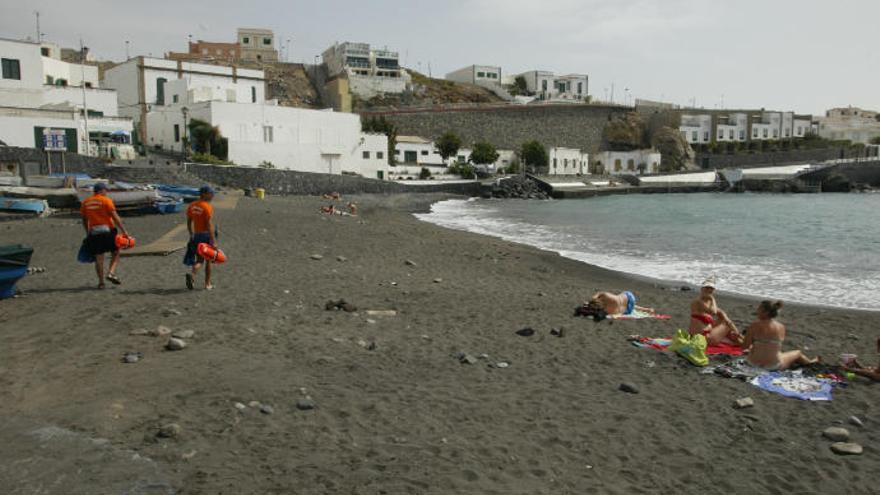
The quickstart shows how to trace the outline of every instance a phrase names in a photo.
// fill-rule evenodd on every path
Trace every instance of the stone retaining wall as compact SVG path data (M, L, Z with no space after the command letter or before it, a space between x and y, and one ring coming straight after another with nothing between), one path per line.
M728 154L696 153L695 163L703 169L744 168L750 168L803 163L815 163L824 161L852 157L851 152L844 148L828 148L824 149L796 150L770 152L749 153L743 152L735 154Z

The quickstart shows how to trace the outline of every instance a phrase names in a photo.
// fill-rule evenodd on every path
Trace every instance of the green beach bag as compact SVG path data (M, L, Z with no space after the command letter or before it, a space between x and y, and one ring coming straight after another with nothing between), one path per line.
M705 336L701 334L691 336L685 330L678 329L672 339L672 342L667 350L673 351L683 357L696 366L708 366L709 360L706 354L707 344Z

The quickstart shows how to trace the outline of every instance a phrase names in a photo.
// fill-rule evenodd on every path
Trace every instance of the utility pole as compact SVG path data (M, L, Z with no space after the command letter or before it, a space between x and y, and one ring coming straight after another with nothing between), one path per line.
M129 52L130 41L126 40L125 43L125 51L126 61L130 60L130 50Z
M611 86L611 90L610 95L612 105L614 102L614 82L612 82Z
M34 12L36 19L36 39L37 43L41 43L41 37L42 37L40 25L40 12L35 10Z
M81 72L81 83L83 98L83 111L85 134L85 148L86 146L85 155L87 156L91 156L90 147L90 138L88 116L87 97L85 75L84 69L86 58L86 48L84 47L82 39L80 39L80 44L81 58L80 62Z
M189 140L187 131L188 129L187 125L188 109L185 105L181 110L183 117L183 124L181 144L181 164L185 163L187 159L187 153L186 151L189 144Z

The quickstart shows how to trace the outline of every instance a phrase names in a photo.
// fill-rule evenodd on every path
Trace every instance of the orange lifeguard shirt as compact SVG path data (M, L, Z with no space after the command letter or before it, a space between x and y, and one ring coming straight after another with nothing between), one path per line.
M105 195L99 195L95 194L82 202L80 210L81 214L86 220L89 231L98 226L106 226L112 229L114 225L112 214L116 210L115 205L111 199Z
M209 232L210 230L209 223L213 216L213 207L207 201L199 200L190 204L187 210L187 217L193 221L193 232L196 233Z

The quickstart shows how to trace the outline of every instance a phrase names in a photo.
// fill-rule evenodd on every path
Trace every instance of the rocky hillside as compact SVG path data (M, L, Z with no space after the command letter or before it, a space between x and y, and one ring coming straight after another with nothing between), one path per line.
M387 95L375 97L369 100L354 99L354 111L388 107L427 106L448 104L475 103L506 103L502 99L486 89L475 85L457 83L441 79L430 78L416 71L408 70L412 77L413 91L397 95Z

